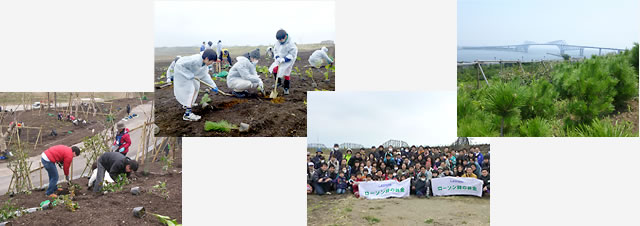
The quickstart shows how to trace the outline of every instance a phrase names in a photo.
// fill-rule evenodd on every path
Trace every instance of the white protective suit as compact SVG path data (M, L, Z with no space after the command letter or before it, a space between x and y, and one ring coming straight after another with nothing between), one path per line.
M297 46L291 41L291 37L289 36L283 45L278 40L274 46L274 63L270 66L269 71L274 71L272 70L278 65L278 70L277 77L281 79L286 75L290 75L296 59L298 51ZM281 64L279 64L277 58L281 57L285 57L292 60L288 62L284 62Z
M222 46L221 42L218 42L216 48L216 53L219 59L220 57L221 59L222 51Z
M166 75L167 81L165 82L169 83L172 81L170 80L174 77L175 69L174 71L176 62L180 57L181 59L181 56L177 56L176 59L174 59L167 70Z
M236 57L237 62L233 65L229 72L227 76L227 86L232 89L236 92L240 92L245 91L249 89L253 89L263 85L262 81L259 77L257 73L255 65L252 64L249 59L243 56L238 56L240 57Z
M200 82L193 78L198 78L213 87L217 87L208 73L208 67L204 63L201 54L194 54L196 55L187 56L180 58L176 63L174 70L174 94L178 102L184 106L191 107L197 98Z
M323 66L324 61L326 60L327 63L333 63L333 62L329 56L327 54L328 50L326 47L322 47L322 48L323 49L314 51L311 56L310 55L309 60L308 60L311 66L318 68L322 66Z
M114 181L110 176L108 172L108 170L107 169L104 173L103 185L109 183L114 183ZM98 171L96 168L95 171L94 169L92 175L90 178L88 183L88 187L91 187L94 182L96 179Z

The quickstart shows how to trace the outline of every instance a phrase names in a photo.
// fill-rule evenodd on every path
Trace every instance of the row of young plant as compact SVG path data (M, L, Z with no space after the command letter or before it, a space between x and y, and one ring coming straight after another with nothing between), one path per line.
M516 64L505 69L498 67L483 68L489 77L489 86L483 84L479 89L474 70L466 69L459 73L457 105L458 136L466 137L489 136L637 136L637 131L633 131L631 122L613 120L610 116L616 112L631 111L628 101L638 98L638 44L636 43L633 49L616 55L597 56L577 62L562 62L551 65L533 64L524 66L528 74Z

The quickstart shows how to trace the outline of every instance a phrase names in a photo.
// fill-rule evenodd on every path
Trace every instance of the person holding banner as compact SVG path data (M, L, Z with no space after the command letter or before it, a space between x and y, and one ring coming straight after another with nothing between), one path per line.
M419 180L415 182L415 184L412 188L415 190L416 194L419 198L424 197L429 198L429 186L428 182L426 178L426 174L421 174Z

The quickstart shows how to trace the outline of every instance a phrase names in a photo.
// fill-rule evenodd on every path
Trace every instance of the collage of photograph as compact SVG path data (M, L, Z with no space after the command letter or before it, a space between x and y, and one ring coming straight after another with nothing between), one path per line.
M117 40L120 34L97 40L90 49L68 48L77 59L62 53L47 62L34 61L30 64L54 70L39 76L52 77L61 84L28 78L30 83L46 85L29 87L8 80L12 89L0 88L0 225L307 225L314 226L355 225L572 225L632 225L629 212L616 204L633 204L640 199L627 190L612 192L611 197L585 197L580 185L597 195L605 185L632 184L633 161L625 161L639 145L639 82L640 2L632 0L595 1L552 1L456 0L441 8L420 10L417 6L445 4L405 0L401 3L353 2L332 0L266 1L170 1L147 0L129 9L121 2L123 18L144 17L148 27L128 36L153 38L144 43ZM110 64L130 62L116 42L135 45L150 58L140 60L148 73L141 75ZM62 16L54 20L63 30L90 26ZM96 19L96 26L112 31L125 28L110 27L109 18ZM19 65L7 74L14 77L21 66L3 56L0 66ZM83 3L76 6L94 10L111 3ZM437 11L451 16L431 15L426 23L411 21ZM92 29L70 40L93 38ZM57 74L88 75L74 81ZM112 51L123 59L105 60ZM434 25L446 22L450 30L442 30ZM112 77L97 76L105 70L112 70ZM63 65L73 60L82 70ZM341 68L336 70L336 54L340 54ZM434 90L426 87L443 83L448 85ZM122 78L142 77L147 83ZM455 39L456 54L452 44L439 41ZM302 179L303 163L306 171L306 187ZM620 181L611 174L628 174ZM11 7L24 12L25 5Z

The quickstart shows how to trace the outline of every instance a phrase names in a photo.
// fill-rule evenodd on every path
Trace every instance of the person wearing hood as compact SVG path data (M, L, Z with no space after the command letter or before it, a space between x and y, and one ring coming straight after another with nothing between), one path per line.
M332 156L336 158L338 162L342 160L343 156L343 153L341 152L338 144L334 144L333 150L330 152L330 156Z
M176 63L181 57L182 56L177 56L171 63L166 72L166 83L170 83L173 82L174 78L175 68Z
M233 90L232 94L239 98L242 98L248 96L248 89L256 89L264 94L264 86L263 82L258 75L256 69L256 65L259 61L260 55L259 49L256 49L248 53L243 56L236 57L237 62L230 70L227 76L227 86Z
M311 66L316 67L314 68L319 68L325 65L325 60L327 65L328 64L332 64L334 63L332 59L327 55L328 51L328 47L323 47L319 50L317 50L312 53L308 60Z
M202 55L198 54L183 57L177 60L175 67L174 82L174 94L177 100L186 110L182 118L184 121L198 121L201 117L193 113L192 112L192 108L195 104L199 93L200 83L196 78L197 78L211 86L211 91L216 94L218 93L218 88L211 78L207 71L207 66L213 64L217 58L215 51L211 49L206 49Z
M107 152L98 157L97 163L98 161L97 170L98 170L96 178L92 187L94 192L101 192L103 182L105 175L107 171L112 178L117 178L119 174L127 174L128 177L131 172L136 172L138 168L138 164L136 161L129 158L123 155L113 152Z
M277 41L274 47L274 54L275 58L272 64L268 70L274 74L277 74L276 78L278 86L280 85L282 80L284 79L284 94L289 96L290 92L290 75L297 57L298 50L296 45L295 45L286 31L282 29L277 31L276 36Z
M126 156L129 150L129 146L131 145L131 141L129 133L129 129L125 127L124 123L120 122L118 122L116 128L117 126L117 134L115 140L113 144L115 151L125 156Z

